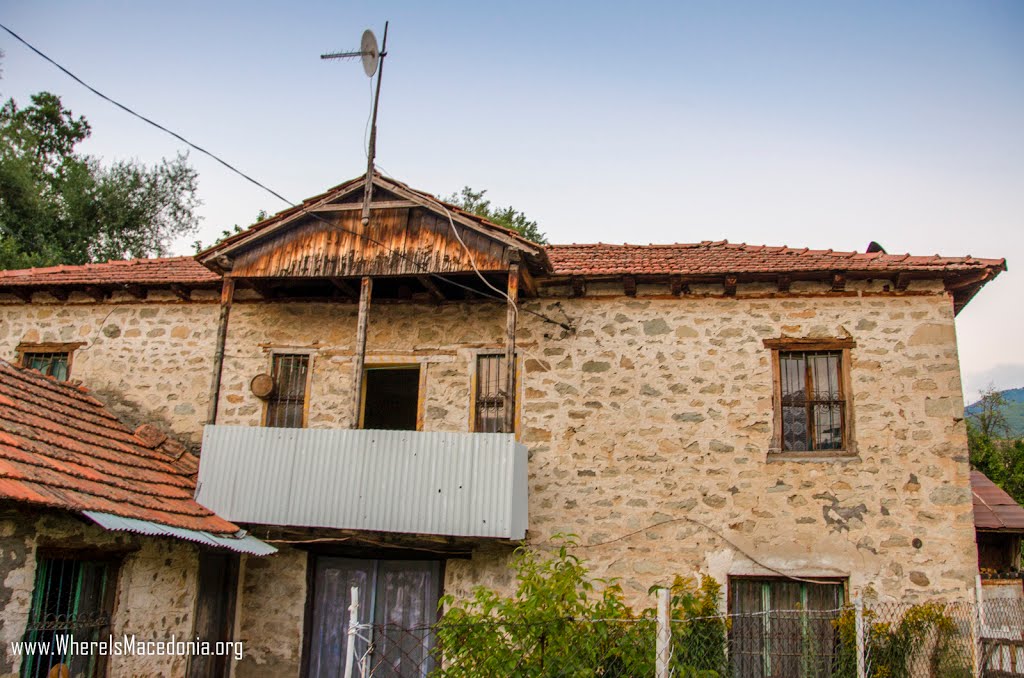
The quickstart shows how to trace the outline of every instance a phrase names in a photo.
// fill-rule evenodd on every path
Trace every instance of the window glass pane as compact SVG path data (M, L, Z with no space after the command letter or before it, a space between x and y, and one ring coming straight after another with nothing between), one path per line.
M53 352L51 353L24 353L22 362L23 366L40 371L41 373L55 377L58 381L67 381L69 374L68 370L69 354L66 352Z

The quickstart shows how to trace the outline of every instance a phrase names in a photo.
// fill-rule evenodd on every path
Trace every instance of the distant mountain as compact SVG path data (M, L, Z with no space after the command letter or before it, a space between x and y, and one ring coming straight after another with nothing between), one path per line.
M1011 438L1019 438L1024 437L1024 387L1000 391L1006 402L1005 413L1008 423L1011 429ZM970 417L977 414L981 409L980 400L965 408L965 416Z

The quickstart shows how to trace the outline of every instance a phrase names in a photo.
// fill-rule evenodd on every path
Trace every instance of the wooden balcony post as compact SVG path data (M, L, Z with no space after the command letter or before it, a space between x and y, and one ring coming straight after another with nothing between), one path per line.
M216 424L218 409L228 323L235 287L235 279L228 277L224 277L222 285L222 291L212 377L209 398L207 420L207 424Z
M367 276L361 279L357 326L356 343L353 363L354 375L353 406L351 424L351 429L359 428L360 415L362 400L368 317L372 292L372 279Z
M506 365L506 394L504 412L504 432L509 433L515 433L516 385L515 336L516 332L519 273L519 264L513 262L509 267L507 289L508 300L507 304L505 357Z

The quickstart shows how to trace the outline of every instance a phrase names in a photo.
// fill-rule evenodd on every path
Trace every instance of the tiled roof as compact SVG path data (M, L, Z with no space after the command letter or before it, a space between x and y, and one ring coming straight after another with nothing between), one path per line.
M106 285L115 284L164 285L173 284L192 285L218 282L221 277L200 264L192 257L172 257L168 258L139 259L80 265L64 265L41 268L0 271L0 287L11 286L65 285Z
M705 241L693 244L639 245L582 244L551 245L546 248L556 275L622 275L669 274L696 275L749 274L823 271L934 272L979 271L989 268L1005 269L1005 259L977 259L970 257L913 256L906 254L865 253L729 243L725 241Z
M1018 504L1004 491L982 473L978 471L971 471L970 477L973 501L975 528L981 530L994 530L1024 533L1024 509Z
M187 529L222 534L236 533L239 528L193 500L199 459L152 426L144 426L133 433L84 389L0 360L0 498L75 511L95 511Z

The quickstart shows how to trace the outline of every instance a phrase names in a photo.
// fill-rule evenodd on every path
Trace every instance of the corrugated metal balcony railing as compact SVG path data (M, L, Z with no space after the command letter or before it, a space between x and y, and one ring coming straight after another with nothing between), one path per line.
M196 499L224 518L239 523L335 528L437 535L523 539L527 525L527 449L510 434L359 430L294 429L207 425L204 432Z

